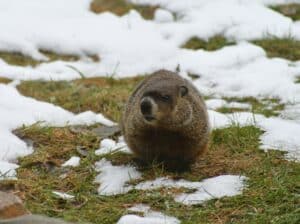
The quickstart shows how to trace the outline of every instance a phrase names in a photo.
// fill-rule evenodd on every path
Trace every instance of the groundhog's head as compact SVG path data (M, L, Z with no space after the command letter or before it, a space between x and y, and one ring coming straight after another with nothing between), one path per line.
M163 127L169 126L170 128L176 126L181 126L190 122L192 117L192 107L188 99L189 91L188 86L180 84L178 85L170 83L161 83L146 89L142 96L140 100L140 111L146 124L152 125L165 126Z

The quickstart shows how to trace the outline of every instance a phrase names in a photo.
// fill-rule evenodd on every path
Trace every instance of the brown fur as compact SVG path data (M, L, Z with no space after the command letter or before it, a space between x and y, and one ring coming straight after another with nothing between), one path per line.
M200 155L204 152L207 146L210 132L207 111L205 104L200 94L192 84L175 73L165 70L161 70L144 79L136 88L129 99L124 112L121 122L121 129L127 144L137 157L143 161L148 162L155 160L163 162L168 166L175 168L189 165L195 162ZM172 99L166 102L162 100L155 100L158 109L155 112L156 120L149 122L145 120L140 108L141 100L148 93L158 97L167 94ZM188 90L187 95L180 95L180 86L185 86Z

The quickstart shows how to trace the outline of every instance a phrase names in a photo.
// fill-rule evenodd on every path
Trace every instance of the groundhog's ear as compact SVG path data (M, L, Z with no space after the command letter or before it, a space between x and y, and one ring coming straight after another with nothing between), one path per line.
M188 94L188 88L185 86L183 85L179 87L180 96L182 97Z

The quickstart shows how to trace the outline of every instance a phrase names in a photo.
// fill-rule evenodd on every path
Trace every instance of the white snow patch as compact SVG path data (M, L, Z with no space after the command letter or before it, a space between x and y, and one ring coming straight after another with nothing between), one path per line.
M228 127L232 125L247 126L252 125L256 126L262 129L265 133L260 137L261 143L261 148L265 150L271 149L284 151L287 152L287 159L293 160L300 161L300 139L296 133L300 133L300 123L296 122L293 120L285 120L281 118L272 117L267 119L264 115L253 114L248 112L244 112L228 114L224 114L210 110L209 111L209 116L212 129L223 128Z
M177 224L181 223L177 218L165 215L159 212L153 211L151 210L149 206L142 204L138 204L128 209L128 211L133 212L138 212L143 213L143 217L136 215L131 214L121 217L117 224Z
M262 144L261 148L266 150L273 149L287 152L286 158L290 160L295 160L300 162L300 139L298 133L300 133L300 124L293 121L288 120L284 120L280 118L268 118L260 122L259 125L265 132L260 138Z
M200 204L205 201L226 196L232 196L241 194L244 187L244 182L247 178L243 176L225 175L215 177L206 179L200 182L192 182L184 180L180 180L176 181L171 179L165 178L158 178L152 181L147 181L137 184L134 189L146 190L151 189L155 189L163 187L174 188L182 188L180 187L197 190L193 193L186 193L180 194L175 196L175 200L184 204Z
M140 172L137 171L134 167L127 165L117 166L113 166L110 162L103 158L98 162L94 165L96 165L96 171L101 172L97 177L96 176L95 182L100 184L100 187L98 189L98 193L101 195L113 195L125 193L132 189L132 186L126 186L126 182L136 179L140 178L141 176Z
M162 23L171 22L175 19L174 18L171 12L163 9L157 9L156 11L155 9L154 20L157 22Z
M68 166L75 167L79 166L80 162L80 157L74 156L72 156L69 160L62 164L63 168L64 167Z
M207 179L201 182L199 182L199 186L197 187L197 191L193 193L184 193L180 195L176 196L175 201L180 202L187 205L194 204L198 204L208 200L215 199L227 196L233 196L241 194L244 187L244 182L246 178L242 176L222 175L224 176L219 176Z
M0 161L11 163L11 167L15 166L12 164L16 162L18 157L25 156L33 152L32 146L28 145L12 133L13 130L24 125L30 125L38 122L42 122L42 125L59 126L79 124L86 125L90 125L96 123L101 123L105 125L114 125L114 123L105 118L100 114L96 114L92 112L86 112L76 115L57 106L20 95L14 87L7 85L0 84L0 143Z
M18 0L0 1L0 24L2 31L0 38L0 50L20 52L37 59L46 59L38 50L44 49L60 53L79 55L83 58L76 62L66 62L60 61L42 64L36 68L11 66L0 60L0 71L4 76L16 79L35 79L58 80L81 78L76 72L69 69L65 64L71 64L80 70L88 77L93 76L114 74L118 77L149 73L161 68L175 69L177 65L181 65L182 72L207 73L223 72L231 68L236 71L245 63L249 63L254 59L253 51L245 47L241 54L236 54L235 46L229 48L227 56L221 58L223 66L216 66L214 62L220 63L219 52L191 51L179 48L185 41L195 36L206 39L216 35L223 35L229 39L244 40L263 38L267 35L281 37L291 35L295 37L299 36L299 25L283 15L268 8L264 4L279 3L274 1L220 0L203 1L196 0L184 1L178 0L168 1L164 0L144 1L137 0L132 2L144 4L161 5L164 9L156 10L154 21L145 20L135 11L131 11L127 15L119 17L109 13L94 14L89 11L90 0L66 0L65 4L70 7L61 7L59 0L45 0L42 4L35 0L29 0L25 2ZM93 54L101 57L101 62L93 62L85 59L87 54ZM175 12L180 20L174 21L173 15L169 11ZM261 48L256 47L257 52L263 52ZM21 10L16 9L17 4ZM22 18L21 22L18 18Z
M224 128L228 127L232 125L247 126L252 125L256 125L262 120L266 118L263 115L255 114L248 112L241 112L225 114L221 113L212 110L208 110L211 127L214 129L220 128Z
M249 109L251 109L251 105L247 103L231 102L228 103L228 102L222 99L209 99L211 100L206 100L206 104L208 109L210 109L215 110L222 107L231 108Z
M280 117L287 120L292 120L298 123L300 123L300 102L299 104L287 105L285 107L283 111L281 112Z
M52 193L59 197L60 198L64 199L65 200L70 200L75 198L75 196L62 192L54 191Z
M128 207L128 211L135 212L146 213L150 211L150 206L143 204L137 204L133 206L129 208Z
M132 189L141 190L149 190L163 187L172 188L180 188L182 187L197 190L192 193L185 193L173 196L175 200L184 204L199 204L205 201L226 196L232 196L241 194L244 187L244 182L247 178L242 176L224 175L206 179L200 182L192 182L184 180L174 180L163 177L155 179L156 180L142 182L134 186L125 184L132 179L137 179L141 177L141 175L134 167L128 166L114 166L108 161L104 159L96 163L96 170L101 173L97 176L95 182L101 184L97 192L101 195L113 195L125 193ZM148 208L143 207L141 208L136 208L135 211L144 211Z
M0 59L0 76L18 80L42 79L47 80L68 80L80 78L79 74L65 65L71 65L83 72L86 77L115 75L115 78L149 73L162 68L173 70L179 65L183 76L187 77L188 72L202 77L192 83L204 94L219 98L224 97L279 98L283 104L293 102L297 106L300 102L300 85L295 83L295 79L300 73L300 63L278 58L267 58L265 51L261 48L244 41L272 36L279 37L292 36L300 41L300 21L294 22L289 18L269 8L266 6L300 1L285 0L213 0L209 1L199 0L130 0L134 3L159 5L163 8L156 11L154 21L144 20L135 10L120 18L110 13L95 14L89 11L91 0L65 0L64 3L70 7L62 7L60 0L46 0L42 2L35 0L1 0L0 5L0 51L19 52L38 60L48 60L39 50L43 49L62 54L72 54L80 56L80 60L76 62L57 61L49 63L43 63L34 68L9 65ZM59 126L81 124L89 125L98 122L108 125L114 124L101 115L88 112L76 115L53 105L22 96L13 88L19 81L16 81L10 85L0 84L0 162L10 163L13 168L17 158L32 153L33 149L11 132L20 126L42 122L46 125ZM299 153L300 144L295 135L299 132L299 107L288 108L282 114L282 118L295 120L265 119L260 116L247 113L236 113L232 115L224 115L213 111L209 112L213 128L224 128L237 121L243 125L255 124L267 132L261 137L263 148L273 148L288 151L288 157L300 158ZM216 35L222 35L230 40L234 40L238 43L212 52L184 49L180 46L193 36L206 40ZM87 61L87 55L97 55L101 58L100 62ZM172 12L177 16L175 21Z
M4 161L0 161L0 180L7 179L15 179L16 177L16 171L15 171L19 166L15 164L9 163Z
M122 138L117 142L113 141L115 140L109 139L103 139L100 143L100 148L95 151L95 154L98 155L103 155L105 154L118 152L131 153L131 152L127 145Z
M177 224L181 223L178 219L170 216L165 215L159 212L152 212L143 217L136 215L126 215L122 217L121 218L117 223L118 224Z

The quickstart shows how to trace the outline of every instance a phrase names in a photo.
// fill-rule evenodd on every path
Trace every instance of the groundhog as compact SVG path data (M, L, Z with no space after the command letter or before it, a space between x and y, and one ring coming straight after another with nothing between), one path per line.
M210 130L206 105L199 92L192 84L192 83L173 72L165 70L161 70L145 78L135 89L129 99L122 117L120 126L126 142L135 155L142 161L148 163L153 161L162 162L166 168L175 169L180 169L190 167L205 150L208 144Z

